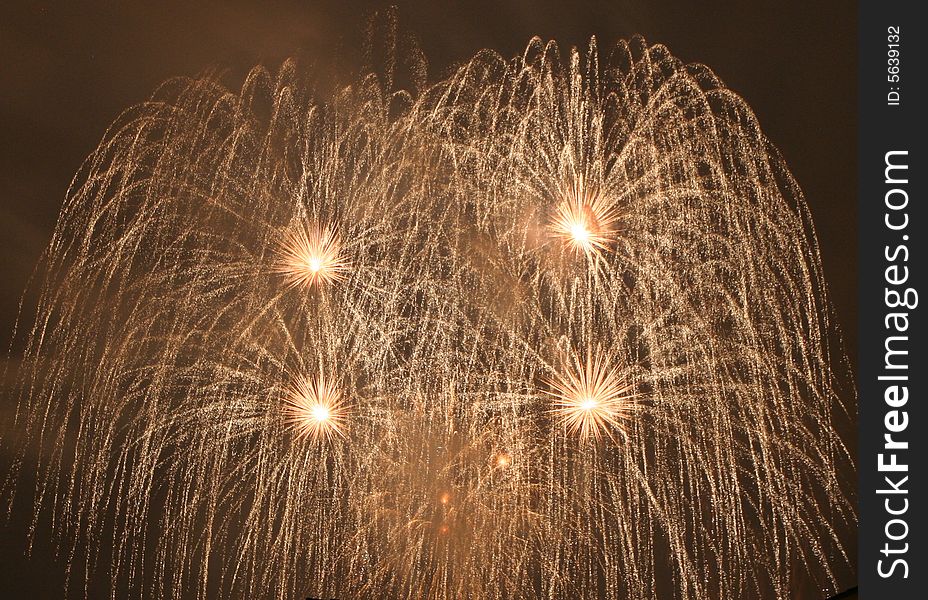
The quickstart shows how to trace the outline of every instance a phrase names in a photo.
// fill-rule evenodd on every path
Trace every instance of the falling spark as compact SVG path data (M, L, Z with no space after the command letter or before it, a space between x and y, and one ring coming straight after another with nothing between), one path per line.
M283 274L288 285L308 288L317 287L343 280L350 264L340 255L341 247L337 234L328 226L323 227L299 228L295 231L288 232L279 250L276 272Z
M575 356L575 368L568 370L562 376L548 380L551 389L548 393L553 399L555 407L552 411L559 417L559 422L572 433L578 433L583 441L593 435L598 441L604 433L612 437L611 430L618 430L623 436L627 435L624 424L633 409L636 396L633 385L624 381L619 374L617 368L611 367L607 357L599 352L588 352L585 363Z
M293 385L286 400L285 410L286 422L296 430L298 439L309 436L317 440L331 440L336 436L345 437L346 410L343 404L340 393L334 383L321 374L313 379L302 378Z

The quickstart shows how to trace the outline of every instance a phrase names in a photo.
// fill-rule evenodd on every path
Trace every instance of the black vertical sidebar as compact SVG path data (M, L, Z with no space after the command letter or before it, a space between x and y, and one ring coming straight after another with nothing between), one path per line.
M858 457L860 513L858 571L860 598L868 600L928 598L928 531L926 527L928 476L928 412L925 408L928 377L926 317L927 306L925 238L928 233L925 207L928 157L924 140L927 105L922 78L927 76L923 50L928 29L921 3L863 0L859 11L859 342L858 369L859 396Z

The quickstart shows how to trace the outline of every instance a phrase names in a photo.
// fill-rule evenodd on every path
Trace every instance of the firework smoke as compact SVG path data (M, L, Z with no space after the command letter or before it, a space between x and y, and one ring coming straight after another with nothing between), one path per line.
M810 221L800 190L748 107L705 67L686 64L637 38L601 54L595 46L565 54L535 39L518 60L484 52L420 94L385 90L373 74L321 100L287 62L276 75L256 68L237 94L208 79L172 81L118 119L75 178L45 258L38 317L29 333L15 427L26 434L16 451L39 453L35 519L50 518L61 533L78 581L101 571L121 597L533 598L786 597L803 577L833 590L837 569L849 562L840 532L856 520L849 455L832 424L853 392L840 386L844 376Z

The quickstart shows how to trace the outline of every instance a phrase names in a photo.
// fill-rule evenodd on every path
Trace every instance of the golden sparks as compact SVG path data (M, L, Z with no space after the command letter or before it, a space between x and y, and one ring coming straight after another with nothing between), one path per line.
M345 437L345 423L347 412L338 389L334 383L321 374L314 379L302 378L290 389L286 402L285 411L286 423L297 431L297 440L309 436L317 440L329 440L337 436Z
M616 232L617 215L615 207L596 190L587 187L582 178L578 178L575 183L565 187L561 192L561 199L555 209L555 213L549 225L550 230L554 236L562 240L565 246L577 253L583 252L588 258L596 258L603 252L608 250Z
M17 354L4 382L12 418L0 437L14 470L4 474L4 493L28 510L13 517L60 523L52 532L78 581L176 598L195 588L216 598L277 596L363 598L587 598L655 600L655 577L667 578L660 590L683 600L767 589L782 596L815 581L835 591L850 571L858 516L853 489L854 460L844 435L857 396L831 313L816 240L803 194L746 104L704 67L693 67L637 37L631 42L568 49L535 37L519 58L483 51L437 80L419 81L421 53L396 55L399 75L391 84L378 68L316 74L288 60L279 70L255 69L239 92L211 76L177 80L117 120L75 177L38 275L31 279L13 335ZM393 16L387 30L371 22L371 41L393 51Z
M585 364L576 356L574 369L568 369L564 375L548 380L551 390L547 393L555 400L552 412L558 415L560 424L564 425L571 434L579 433L581 439L585 440L591 436L599 440L604 432L612 439L612 429L626 436L624 424L630 412L635 408L634 399L636 395L633 391L634 385L622 379L617 369L611 366L607 357L599 352L588 352Z
M279 257L275 271L284 275L289 285L295 287L311 288L314 284L317 287L343 280L350 264L341 254L341 244L338 236L334 229L328 226L303 228L288 232L280 246Z

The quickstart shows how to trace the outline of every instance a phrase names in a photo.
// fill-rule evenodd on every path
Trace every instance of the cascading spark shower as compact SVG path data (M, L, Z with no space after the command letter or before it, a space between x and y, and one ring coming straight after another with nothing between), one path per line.
M35 523L51 521L75 580L103 580L116 597L257 598L718 598L791 597L796 590L835 590L850 567L855 520L854 463L838 431L854 396L832 319L811 221L800 189L748 106L704 66L683 64L664 47L635 38L601 52L596 44L566 52L536 39L512 61L485 50L417 93L385 89L376 75L365 75L322 97L293 61L274 73L257 67L235 93L212 78L174 80L119 117L74 179L37 278L37 317L26 330L13 445L19 469L35 467Z

